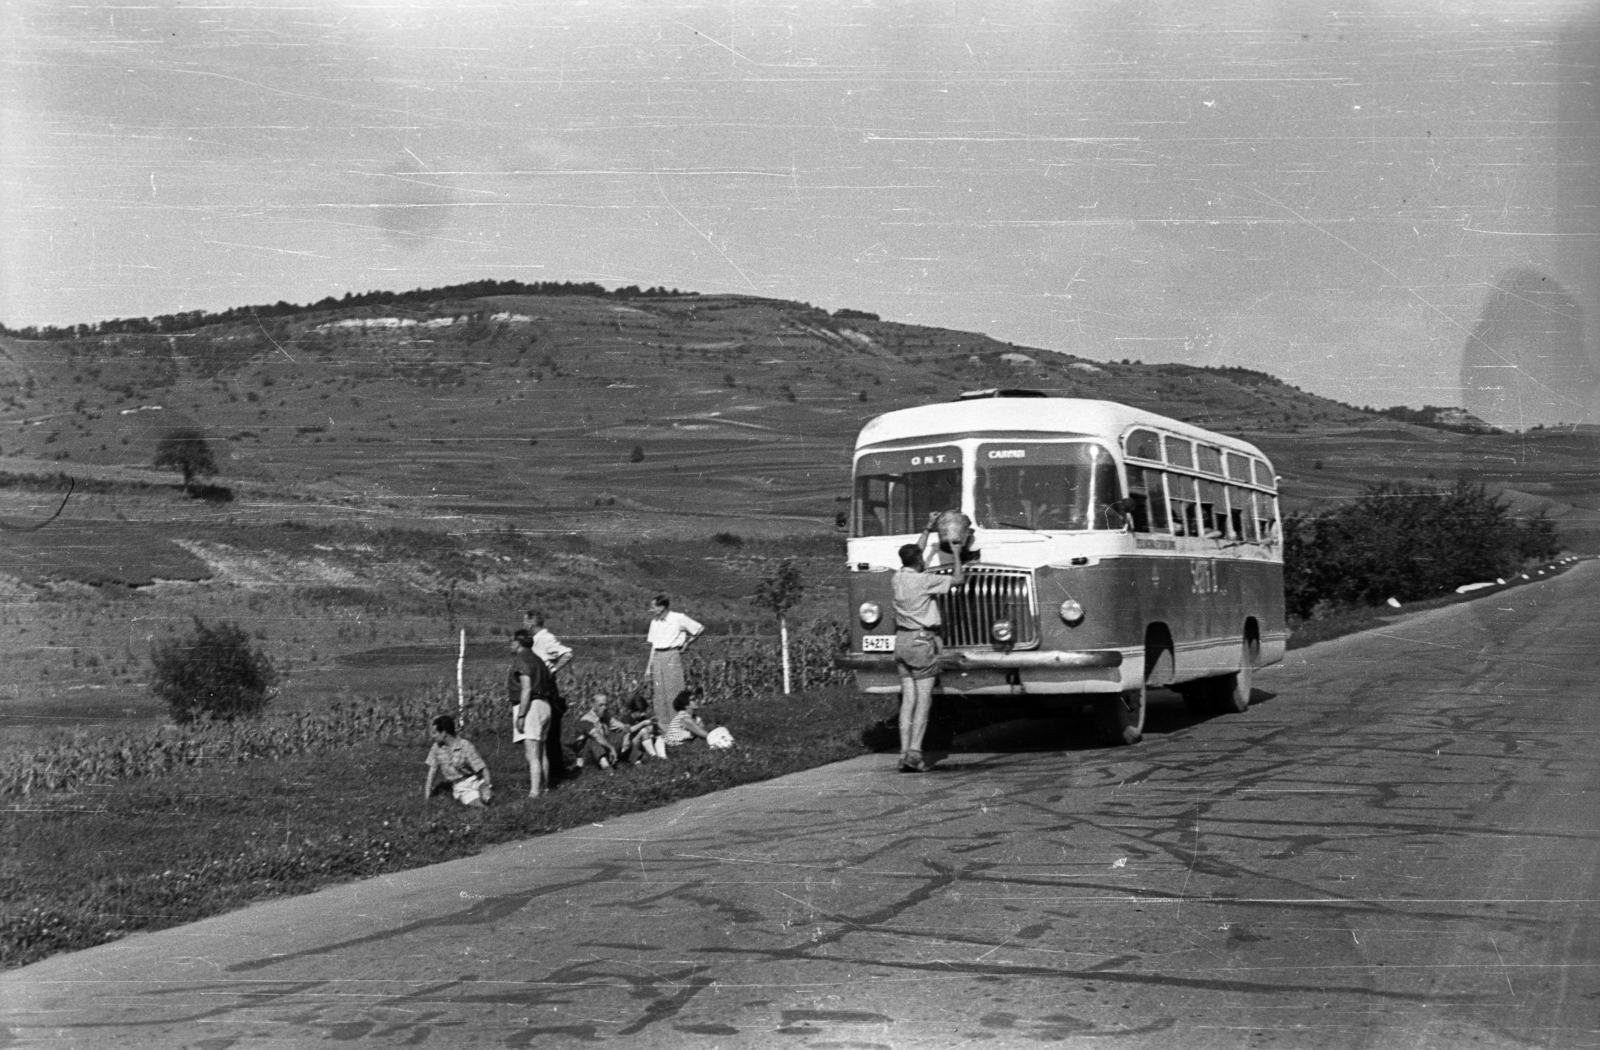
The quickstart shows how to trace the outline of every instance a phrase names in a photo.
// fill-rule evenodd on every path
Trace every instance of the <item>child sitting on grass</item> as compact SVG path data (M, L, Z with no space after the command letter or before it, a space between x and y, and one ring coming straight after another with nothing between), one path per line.
M491 779L488 767L473 744L464 738L457 736L454 718L448 714L432 719L433 743L427 755L428 772L425 788L425 799L430 799L435 793L449 787L455 799L465 805L481 807L489 802L492 792Z

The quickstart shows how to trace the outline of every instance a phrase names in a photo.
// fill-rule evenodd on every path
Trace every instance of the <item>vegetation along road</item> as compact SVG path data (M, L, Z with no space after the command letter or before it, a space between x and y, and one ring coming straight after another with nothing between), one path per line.
M1095 1047L1578 1047L1600 1043L1600 727L1595 652L1600 625L1600 564L1589 561L1551 580L1395 620L1384 627L1292 652L1286 665L1259 676L1250 712L1194 721L1174 699L1155 710L1143 745L1102 749L1068 723L1010 722L971 732L932 775L897 775L892 755L872 755L428 868L346 885L53 959L0 976L1 1044L49 1047L301 1046L329 1038L356 1045L551 1046L606 1041L664 1046L828 1045L930 1047L1045 1041Z

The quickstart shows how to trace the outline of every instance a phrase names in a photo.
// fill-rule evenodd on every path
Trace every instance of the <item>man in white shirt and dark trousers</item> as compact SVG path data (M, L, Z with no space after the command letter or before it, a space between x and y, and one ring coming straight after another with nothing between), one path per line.
M662 593L652 600L652 619L649 625L647 637L651 650L646 672L652 684L654 715L663 731L670 725L674 714L673 702L686 686L681 654L704 632L704 626L682 613L671 611L669 598Z
M572 660L573 650L561 642L545 625L545 617L542 611L534 609L525 612L525 627L532 635L532 651L549 669L552 685L551 714L546 746L550 786L558 784L570 775L566 763L562 733L562 716L568 706L556 682L556 673Z

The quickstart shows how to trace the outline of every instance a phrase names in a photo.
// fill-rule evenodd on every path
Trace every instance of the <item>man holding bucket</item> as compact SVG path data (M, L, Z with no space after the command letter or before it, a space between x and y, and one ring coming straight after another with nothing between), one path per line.
M939 670L942 619L935 597L949 592L962 582L962 553L972 537L970 519L958 512L948 511L931 515L927 526L916 543L904 545L899 550L902 566L891 579L896 632L896 662L901 688L899 728L902 753L899 769L906 772L926 772L930 767L921 750L931 707L933 689ZM950 547L954 568L951 576L928 573L923 552L929 535L937 528L942 546Z

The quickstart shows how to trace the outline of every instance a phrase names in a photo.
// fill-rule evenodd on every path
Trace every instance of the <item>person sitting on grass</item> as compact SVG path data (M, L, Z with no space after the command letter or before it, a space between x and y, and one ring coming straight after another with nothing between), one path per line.
M590 709L580 718L578 728L580 733L576 765L581 768L592 762L599 768L612 774L619 759L619 752L611 737L612 730L626 730L610 713L608 695L601 693L594 696Z
M473 744L465 738L457 736L455 720L451 715L439 715L432 720L433 742L426 759L428 770L425 791L425 800L449 787L455 799L465 805L480 807L488 804L492 793L491 777L488 767Z
M665 735L666 745L674 746L689 742L695 738L704 739L709 735L709 731L701 724L695 714L699 705L698 698L688 689L684 689L674 698L673 705L676 712L671 721Z
M648 696L637 692L630 700L624 722L626 736L621 748L626 754L630 762L637 764L647 757L663 759L667 757L661 728L654 718L653 707Z

